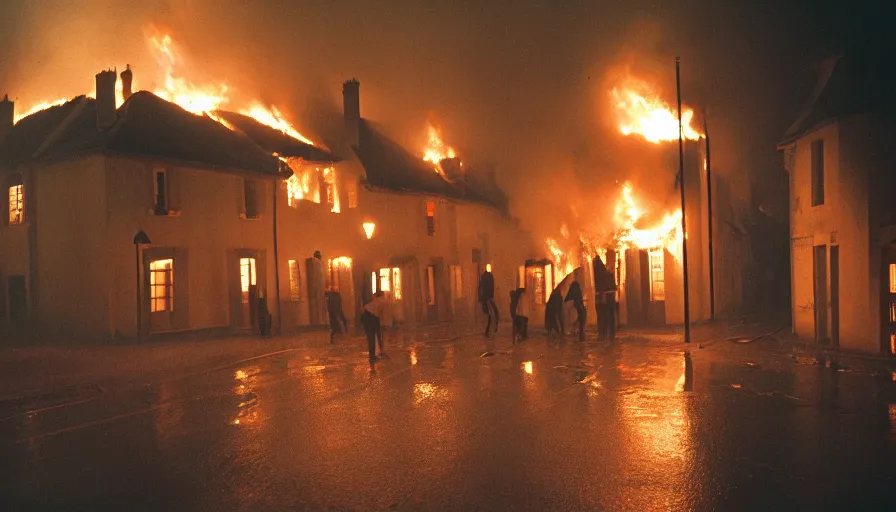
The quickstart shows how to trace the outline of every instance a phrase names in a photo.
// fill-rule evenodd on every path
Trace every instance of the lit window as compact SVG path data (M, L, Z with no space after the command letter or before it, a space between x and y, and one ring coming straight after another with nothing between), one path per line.
M664 271L664 250L661 248L649 250L649 258L650 272L649 276L650 284L650 301L665 301Z
M427 201L425 205L426 209L426 224L427 232L429 236L434 236L435 232L435 203L432 201Z
M168 186L167 173L165 169L155 169L153 173L154 199L153 207L156 215L168 215L169 208L168 193Z
M150 261L150 292L151 312L170 312L174 310L173 297L173 259L163 259Z
M392 268L392 278L393 296L394 300L402 300L402 288L401 275L400 268Z
M341 211L337 185L337 173L333 167L327 167L322 170L322 176L326 186L326 194L327 204L331 205L331 212L338 213Z
M366 222L361 225L363 229L367 239L371 239L375 231L375 223L371 222Z
M255 258L240 258L240 265L241 291L241 301L244 305L249 303L249 297L250 287L256 285L256 263Z
M391 291L390 280L390 269L385 268L379 270L380 284L380 290L386 292Z
M545 303L546 303L554 289L554 276L553 265L549 264L544 267L544 280L545 284L544 293L544 299Z
M9 222L10 225L19 224L23 223L24 217L24 207L23 184L19 183L10 186L8 190Z
M328 272L329 280L328 284L333 291L340 292L342 288L341 285L341 275L340 271L344 269L350 272L352 267L352 259L348 257L338 257L336 258L332 258L328 260Z
M545 284L545 273L544 269L538 267L534 269L534 290L535 303L542 306L546 302L545 298L547 294Z
M526 286L526 275L525 268L524 266L520 266L518 270L518 288L525 288Z
M889 264L889 287L890 293L896 294L896 264Z
M301 274L296 260L288 260L290 301L297 302L301 301Z
M450 266L450 274L452 290L452 294L455 299L460 299L464 297L463 281L462 276L462 266Z
M427 305L435 305L436 302L435 291L434 266L427 266L427 286L426 290L427 294Z
M374 295L377 291L378 277L376 272L372 272L371 275L371 291Z

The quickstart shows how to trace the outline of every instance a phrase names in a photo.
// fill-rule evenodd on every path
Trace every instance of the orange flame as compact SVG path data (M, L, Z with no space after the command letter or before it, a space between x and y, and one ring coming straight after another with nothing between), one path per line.
M438 129L431 123L427 123L427 143L424 148L424 153L423 160L434 164L435 171L441 175L445 175L441 165L442 160L448 159L452 159L457 157L455 150L444 142Z
M173 41L169 33L150 37L149 42L153 50L160 69L164 77L164 84L162 89L158 89L154 92L159 97L176 104L190 112L199 115L217 110L229 101L228 93L229 89L225 83L213 86L198 86L187 80L174 74L175 68L178 64L179 58L175 56Z
M288 122L277 108L273 106L267 108L259 103L254 103L250 108L240 110L241 114L254 118L256 121L278 130L309 145L315 145L312 141L297 131L292 124Z
M678 140L679 136L679 127L677 111L661 100L646 82L632 78L628 78L623 85L613 88L611 92L618 116L620 132L625 135L638 134L644 137L648 141L654 143ZM682 107L682 133L685 139L696 140L704 136L690 126L694 116L693 109Z
M633 196L633 185L627 181L623 186L620 197L616 204L615 219L619 228L616 235L617 245L621 250L632 246L642 249L648 249L664 247L680 261L680 256L682 241L681 223L682 211L678 209L665 215L658 225L646 229L637 227L638 222L642 219L646 212L643 208L638 206Z

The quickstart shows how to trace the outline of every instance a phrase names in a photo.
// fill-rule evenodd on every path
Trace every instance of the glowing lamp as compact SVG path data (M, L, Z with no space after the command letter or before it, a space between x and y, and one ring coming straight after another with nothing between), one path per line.
M487 272L491 272L492 271L492 267L490 263L488 264L486 264L486 270Z
M371 222L366 222L362 224L362 226L364 231L367 239L371 239L374 233L375 229L375 223Z

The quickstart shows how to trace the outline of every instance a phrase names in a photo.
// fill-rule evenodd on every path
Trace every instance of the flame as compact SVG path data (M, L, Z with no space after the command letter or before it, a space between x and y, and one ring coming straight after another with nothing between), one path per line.
M575 267L575 260L572 254L568 253L561 249L557 241L553 238L548 237L545 241L549 252L551 254L554 265L555 281L558 282L574 271Z
M423 160L435 164L434 170L444 177L444 172L441 165L442 160L457 158L455 150L443 141L438 129L431 123L427 123L427 143L424 148L424 153Z
M69 99L63 98L52 101L42 102L38 104L33 106L21 114L16 114L14 117L14 124L19 122L23 118L27 117L35 113L52 107L61 105L69 101Z
M312 141L297 131L292 124L288 122L277 108L273 106L268 108L259 103L254 103L250 108L240 110L241 114L251 117L261 123L278 130L309 145L315 145Z
M619 121L619 129L624 135L639 134L651 143L678 140L679 136L679 127L677 110L671 108L664 102L657 95L646 82L629 77L622 86L612 88L611 95L615 104ZM685 139L696 140L704 136L690 126L695 113L692 109L683 107L681 115L682 132Z
M174 74L175 67L180 59L175 57L174 44L169 33L149 37L150 45L153 50L160 69L164 77L162 89L157 89L154 93L161 98L176 104L190 112L199 115L217 110L229 101L229 87L225 84L198 86L187 80Z
M623 249L633 246L642 249L650 249L662 247L668 250L680 261L682 241L681 223L682 213L680 209L665 214L660 223L653 227L645 229L636 226L646 213L644 209L638 206L633 196L633 185L629 182L625 182L615 210L616 221L619 228L616 235L618 248Z

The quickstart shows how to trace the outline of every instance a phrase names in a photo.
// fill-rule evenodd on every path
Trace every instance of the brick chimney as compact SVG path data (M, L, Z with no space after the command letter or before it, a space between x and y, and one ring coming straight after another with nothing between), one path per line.
M116 119L115 91L115 87L117 80L117 73L113 70L106 70L96 74L96 98L97 126L100 131L110 128Z
M8 99L8 95L4 95L3 99L0 103L0 142L2 142L14 125L14 103Z
M350 145L357 147L360 145L360 118L359 89L360 83L354 78L343 83L344 117L346 138Z
M132 93L132 83L133 75L128 63L126 69L120 75L123 85L123 101L127 101Z

